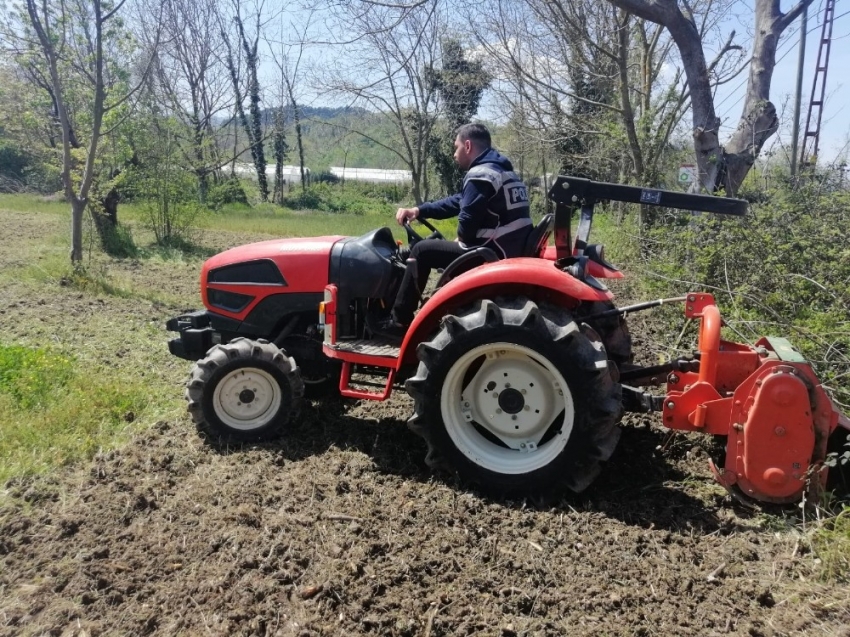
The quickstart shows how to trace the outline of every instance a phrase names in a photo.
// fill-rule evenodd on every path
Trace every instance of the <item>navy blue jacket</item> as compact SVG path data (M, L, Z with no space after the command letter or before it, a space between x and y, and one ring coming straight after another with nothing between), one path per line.
M521 256L526 239L532 228L527 191L526 187L514 172L511 162L491 147L477 157L472 163L464 179L462 191L440 200L419 205L419 216L424 218L443 219L458 216L458 238L463 245L469 247L486 246L491 248L502 258Z

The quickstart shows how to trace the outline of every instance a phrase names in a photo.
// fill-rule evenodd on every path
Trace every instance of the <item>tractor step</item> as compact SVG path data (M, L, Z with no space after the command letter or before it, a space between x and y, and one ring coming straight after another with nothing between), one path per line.
M327 356L341 361L342 365L339 388L342 396L359 399L376 400L386 400L390 395L396 372L400 349L396 343L388 339L382 338L340 341L333 343L325 343L322 348ZM351 377L355 365L365 368L384 368L386 375L386 380L382 385L384 390L376 392L352 387Z
M383 386L383 391L376 392L352 387L351 380L353 364L349 361L343 361L341 372L339 389L342 396L350 398L381 401L385 400L390 396L396 372L394 368L388 369L385 383ZM367 383L373 387L376 383Z
M379 337L371 339L365 339L345 341L339 341L331 345L325 345L341 353L349 353L356 354L360 356L370 356L392 358L397 358L400 350L399 344L389 339Z
M339 341L334 343L324 343L323 348L325 355L331 358L355 364L375 367L395 369L397 365L400 349L396 342L384 338Z

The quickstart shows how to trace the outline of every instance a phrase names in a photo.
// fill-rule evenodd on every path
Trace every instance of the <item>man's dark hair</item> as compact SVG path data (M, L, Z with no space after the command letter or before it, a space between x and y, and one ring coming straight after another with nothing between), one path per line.
M475 123L470 123L459 126L454 133L463 141L470 140L476 148L485 149L491 147L491 137L489 131L484 125Z

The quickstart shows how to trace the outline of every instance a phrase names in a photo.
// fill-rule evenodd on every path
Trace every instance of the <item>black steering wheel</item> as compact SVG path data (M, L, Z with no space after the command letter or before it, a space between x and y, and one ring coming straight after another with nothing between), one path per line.
M418 221L427 228L431 230L431 234L424 238L415 231L407 220L402 224L407 234L409 246L412 246L421 241L432 239L445 239L441 232L435 228L432 224L425 219L417 218Z

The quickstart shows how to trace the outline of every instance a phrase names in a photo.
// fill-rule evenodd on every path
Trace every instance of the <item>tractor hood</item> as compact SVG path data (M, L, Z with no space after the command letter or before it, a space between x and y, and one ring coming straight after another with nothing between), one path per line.
M288 293L307 292L321 292L328 281L329 258L333 245L345 237L341 236L327 236L323 237L278 239L254 243L230 249L208 259L203 266L201 278L202 289L209 284L229 287L235 285L284 285Z

